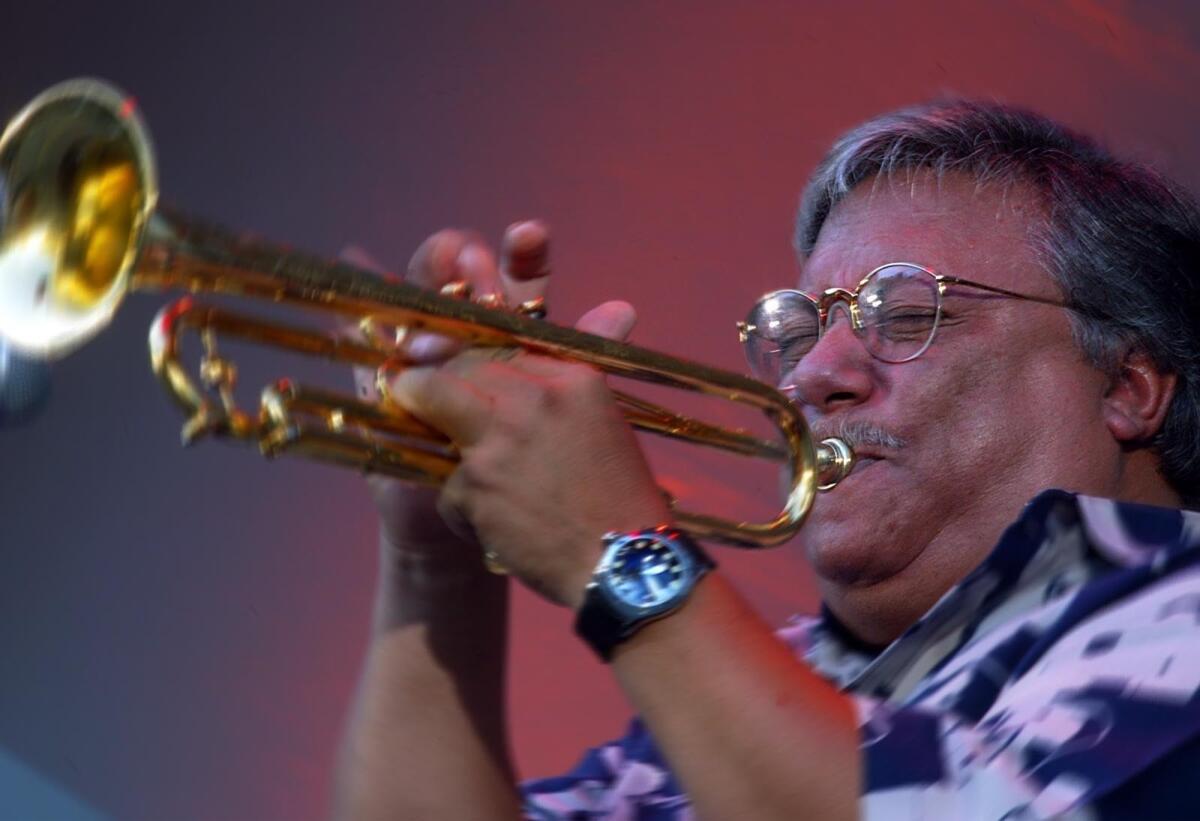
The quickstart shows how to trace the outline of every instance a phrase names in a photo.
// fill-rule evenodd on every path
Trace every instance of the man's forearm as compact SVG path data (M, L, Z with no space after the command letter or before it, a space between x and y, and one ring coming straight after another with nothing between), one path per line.
M645 628L616 652L613 665L617 676L689 796L698 817L705 819L746 818L855 818L861 773L856 725L849 701L804 667L749 608L720 574L712 574L697 587L690 601L678 612Z
M508 593L506 580L480 571L441 564L430 557L405 559L386 545L370 648L339 761L334 812L337 819L514 819L518 814L504 720L504 666Z

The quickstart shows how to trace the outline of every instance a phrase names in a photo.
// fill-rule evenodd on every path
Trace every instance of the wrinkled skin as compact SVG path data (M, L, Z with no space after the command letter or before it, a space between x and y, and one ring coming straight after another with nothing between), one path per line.
M845 312L838 311L826 335L789 375L794 396L818 431L830 431L847 419L874 425L907 443L899 449L866 446L859 466L837 489L819 498L801 536L827 605L861 638L881 644L892 640L987 555L1004 527L1037 492L1052 487L1110 496L1136 497L1153 467L1146 451L1125 454L1121 445L1157 426L1166 400L1129 391L1086 362L1073 340L1066 309L951 287L946 296L943 322L931 347L915 361L891 365L872 358L851 331ZM798 288L815 293L832 286L852 289L867 272L886 262L912 261L940 272L1030 295L1060 300L1061 294L1027 242L1030 219L1037 216L1036 200L1022 188L979 188L972 179L951 175L939 183L920 173L911 179L860 186L832 211L809 258L803 261ZM1178 501L1158 494L1158 503Z

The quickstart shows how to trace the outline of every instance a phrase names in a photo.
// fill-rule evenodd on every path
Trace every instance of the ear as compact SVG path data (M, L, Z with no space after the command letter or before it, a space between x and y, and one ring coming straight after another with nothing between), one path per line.
M1147 354L1139 350L1131 350L1125 354L1119 369L1102 401L1105 423L1116 440L1125 443L1145 442L1151 439L1161 427L1176 387L1177 379L1176 374L1160 372Z

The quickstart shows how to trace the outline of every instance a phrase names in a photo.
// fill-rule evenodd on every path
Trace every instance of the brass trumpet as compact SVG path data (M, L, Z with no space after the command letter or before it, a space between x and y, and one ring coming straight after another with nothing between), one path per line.
M838 438L814 444L801 415L783 394L755 380L549 323L535 317L379 278L355 267L244 237L158 206L158 185L151 141L133 100L107 83L84 78L59 84L40 94L10 121L0 140L0 335L25 352L48 358L63 356L107 326L127 291L170 289L240 295L335 314L371 330L357 341L319 330L245 317L183 297L159 312L150 332L151 364L167 391L188 415L182 432L185 443L210 435L255 442L266 456L294 453L427 484L437 485L456 468L455 448L440 434L385 401L379 404L282 380L264 390L261 408L253 415L238 408L232 395L237 368L215 350L219 334L377 369L396 360L399 334L410 331L432 332L462 339L469 345L511 347L585 363L618 376L724 397L760 409L782 433L783 445L687 417L621 392L614 393L629 423L636 428L745 455L786 463L791 475L784 507L771 522L741 522L680 510L675 513L680 526L696 536L751 548L779 544L800 528L817 490L831 487L850 471L854 455ZM199 333L205 348L198 381L189 376L179 358L180 335L189 330Z

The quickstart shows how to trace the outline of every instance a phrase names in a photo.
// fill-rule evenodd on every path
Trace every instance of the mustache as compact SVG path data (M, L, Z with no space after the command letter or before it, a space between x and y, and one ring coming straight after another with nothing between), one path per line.
M868 446L893 450L898 450L907 446L906 440L877 425L866 421L842 418L836 422L816 421L811 426L811 432L817 441L831 437L837 437L844 441L853 449Z

